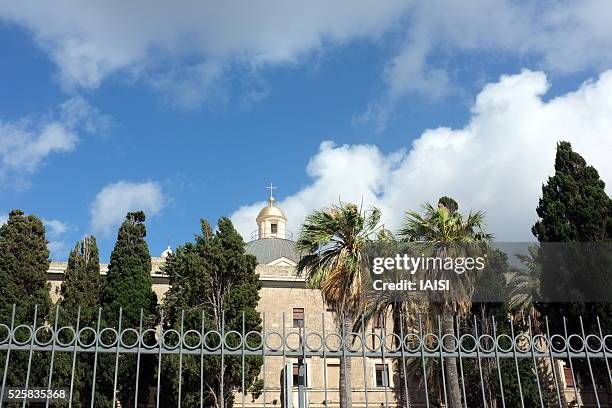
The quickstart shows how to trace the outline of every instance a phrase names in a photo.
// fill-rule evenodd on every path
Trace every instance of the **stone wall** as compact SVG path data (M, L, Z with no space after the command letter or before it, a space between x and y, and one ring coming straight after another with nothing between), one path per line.
M334 315L324 304L319 291L307 288L304 278L296 276L294 267L286 265L278 266L260 265L256 267L262 283L258 308L265 322L265 333L276 332L282 334L296 333L303 329L294 326L294 309L304 309L304 324L306 332L329 333L336 331ZM323 407L338 406L339 358L308 358L307 364L308 390L310 407ZM354 358L352 371L353 407L365 406L365 388L364 381L367 381L368 401L371 406L378 406L385 401L385 390L375 386L375 364L382 364L382 360L366 358L365 367L362 358ZM284 367L289 363L297 363L297 359L284 359L280 357L265 357L265 367L259 377L265 379L266 392L265 397L266 406L281 406L282 396L282 378ZM63 262L52 262L49 271L49 280L52 300L56 302L60 296L59 292L67 264ZM152 258L152 267L153 289L162 303L168 287L168 278L159 272L164 258ZM244 405L251 407L264 407L264 394L255 400L248 394ZM388 389L386 397L391 407L396 405L396 396L392 389ZM299 347L297 336L290 336L289 347ZM101 264L101 275L106 276L108 264ZM311 337L309 345L317 347L317 337ZM292 390L294 402L297 407L297 387ZM270 347L280 346L280 342L270 340ZM327 405L325 405L325 385L327 385ZM235 400L241 402L241 396L237 395ZM389 365L389 372L394 373L393 369ZM394 381L391 377L390 382L393 387Z

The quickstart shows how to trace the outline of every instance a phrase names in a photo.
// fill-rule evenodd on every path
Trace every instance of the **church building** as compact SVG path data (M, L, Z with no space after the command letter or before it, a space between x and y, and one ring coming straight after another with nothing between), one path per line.
M271 193L267 205L262 208L255 220L257 229L246 244L246 252L255 256L258 262L256 269L262 284L258 308L264 321L264 331L282 333L298 332L305 327L309 332L328 333L336 331L333 311L326 307L318 290L307 287L305 277L296 275L296 267L299 259L285 213L276 203ZM352 370L352 407L366 406L364 394L367 380L368 401L371 406L378 406L385 401L385 384L387 388L389 406L396 406L396 398L392 388L395 381L390 359L384 362L380 359L366 358L365 364L355 359ZM289 405L282 402L284 398L290 398L297 407L297 385L298 363L297 359L277 357L266 357L260 378L264 379L266 392L257 398L247 394L246 407L265 407L279 407ZM328 407L339 406L339 394L338 390L340 367L340 359L312 357L306 360L306 383L309 407ZM157 257L152 257L152 270L153 288L161 303L168 288L168 278L161 273L160 268L171 251L170 247ZM52 262L48 273L53 302L59 298L63 275L67 267L67 262ZM104 276L108 270L108 264L100 264L100 271ZM287 342L289 347L298 347L297 336L290 336L296 343ZM380 327L367 327L371 331L381 331ZM283 383L283 371L289 374ZM235 401L241 401L241 397L237 396Z

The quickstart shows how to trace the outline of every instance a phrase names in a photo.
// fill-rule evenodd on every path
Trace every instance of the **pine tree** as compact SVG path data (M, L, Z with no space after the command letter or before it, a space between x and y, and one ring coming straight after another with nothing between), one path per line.
M21 324L32 325L34 321L34 308L38 305L36 323L37 327L45 323L48 319L51 303L47 281L47 273L50 261L44 225L40 219L33 215L25 215L21 210L12 210L7 221L0 229L0 322L11 326L12 306L16 303L15 326ZM28 353L15 351L10 357L10 367L7 376L7 385L20 386L24 385L28 363ZM32 369L30 376L30 386L44 383L48 366L47 357L38 352L33 354ZM3 370L6 356L4 352L0 356L0 370Z
M119 313L122 309L121 330L128 328L139 329L141 308L143 312L143 330L155 324L156 316L157 298L152 289L151 266L151 258L146 240L145 213L141 212L129 212L119 230L117 241L111 255L109 268L102 296L103 318L103 325L117 327L119 323ZM136 379L136 355L122 355L119 364L119 398L123 406L133 406ZM100 371L105 378L100 387L101 396L95 396L102 406L104 401L112 400L112 392L114 365L114 358L102 358ZM139 401L143 401L147 395L149 386L153 378L155 363L153 356L145 355L140 358L139 393ZM125 341L130 341L129 336L125 336Z
M164 301L165 326L180 331L182 322L184 331L190 330L243 331L243 323L245 332L261 330L261 318L256 309L259 299L260 281L255 271L256 259L245 253L244 242L228 218L221 218L218 223L218 230L214 233L207 221L202 221L201 232L193 243L187 243L177 249L175 254L169 256L163 269L170 279L170 288ZM233 393L241 390L242 360L238 357L225 357L223 367L219 356L205 356L203 360L204 402L206 406L231 407L233 403ZM182 366L182 407L200 407L200 358L184 356ZM173 356L166 356L162 364L164 368L161 394L166 407L176 405L178 386L178 359ZM261 357L250 356L245 358L245 392L252 391L258 383L256 379L262 364ZM206 341L212 345L219 340L213 336ZM230 335L228 343L237 340ZM221 395L221 377L223 381L223 395Z

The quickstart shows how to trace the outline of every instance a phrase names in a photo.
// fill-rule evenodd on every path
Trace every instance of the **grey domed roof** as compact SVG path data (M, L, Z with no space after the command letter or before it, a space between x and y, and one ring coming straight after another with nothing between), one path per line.
M282 257L284 257L296 263L298 262L299 258L295 248L295 242L290 240L279 238L265 238L263 239L254 240L247 243L245 248L247 253L255 256L260 264L267 264Z

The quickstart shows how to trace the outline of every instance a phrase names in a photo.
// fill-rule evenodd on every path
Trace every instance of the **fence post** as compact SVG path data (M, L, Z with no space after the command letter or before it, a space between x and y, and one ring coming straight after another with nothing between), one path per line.
M299 357L298 360L298 408L306 408L306 400L305 383L306 375L305 362L303 357Z
M10 357L11 351L11 345L13 338L13 334L15 323L16 304L13 304L11 322L11 326L7 335L7 352L3 374L2 386L0 390L0 408L2 407L4 398L4 392L6 383Z
M403 393L409 407L410 403L406 365L412 358L414 374L425 379L415 391L425 392L423 404L428 407L445 402L444 391L448 382L448 373L442 370L442 377L437 377L440 365L449 358L458 357L464 407L469 401L480 406L507 405L528 407L549 404L562 405L574 392L577 402L583 397L596 406L604 406L610 395L602 386L611 381L609 337L598 318L596 327L585 327L585 317L579 315L580 333L568 333L566 318L562 317L563 333L551 335L548 318L544 318L546 326L541 335L535 335L534 321L530 315L525 328L509 318L509 331L500 326L494 315L490 319L473 317L472 333L461 336L462 326L454 315L450 321L457 348L444 348L444 341L450 332L443 330L441 315L437 319L437 332L425 326L423 316L418 313L416 321L419 327L404 326L404 316L400 312L398 323L399 333L382 331L379 346L369 346L364 313L360 317L361 323L360 334L343 325L337 335L342 341L338 349L327 343L325 313L321 314L321 328L307 330L306 321L296 329L286 325L286 315L282 313L282 328L266 333L266 316L262 315L261 346L250 346L247 342L246 316L242 312L242 330L229 330L237 321L226 327L225 316L218 322L220 333L213 329L205 334L206 316L202 310L201 344L189 346L186 335L196 331L190 330L184 312L180 312L180 328L163 330L164 310L160 314L160 323L156 330L157 344L148 345L144 340L147 333L144 312L141 308L137 347L124 344L121 331L135 333L136 329L124 328L122 308L119 309L118 329L113 322L104 329L103 309L98 308L97 321L84 315L77 308L76 321L60 329L60 308L56 307L52 340L40 339L35 335L54 323L52 318L43 328L35 317L34 323L21 324L13 305L12 317L0 322L0 350L2 361L0 369L0 408L10 401L11 406L32 405L37 391L43 392L69 381L70 392L66 388L66 404L97 405L98 401L84 397L85 401L73 401L84 385L93 398L102 384L97 384L102 353L109 357L108 386L113 386L113 400L121 399L117 390L124 386L138 385L142 359L146 355L157 356L157 395L150 395L160 405L162 358L178 358L178 397L173 387L166 390L182 404L204 405L208 396L205 390L205 358L213 359L216 368L220 356L222 374L227 372L228 378L220 378L221 404L226 404L225 396L238 399L238 393L242 393L242 406L252 406L246 399L252 374L246 364L252 358L262 358L263 400L253 404L282 406L286 408L308 408L310 401L320 407L319 392L324 406L328 406L332 399L328 388L327 360L331 357L362 358L366 406L396 406ZM135 384L120 384L118 372L122 367L120 359L131 355L137 362ZM374 359L382 359L384 367L382 387L367 395L373 372L367 368ZM556 395L550 394L539 370L542 359L550 359ZM77 382L80 371L75 363L84 355L90 356L94 366L86 373L89 385ZM564 389L563 374L555 370L558 359L566 359L569 364L567 375L574 383L574 390ZM386 366L393 362L404 375L392 388L389 384ZM37 359L41 354L52 358L42 369L50 368L43 374L48 382L39 386ZM56 373L58 352L68 354L72 362L66 360L66 379ZM187 360L200 357L199 378L197 364L193 365L194 377L188 377L182 366ZM208 335L220 335L220 347L211 347L204 340ZM279 347L269 345L267 333L282 338ZM166 344L164 335L179 335L179 345ZM315 357L322 359L323 371L313 370ZM577 367L584 371L583 382L579 386L576 380ZM241 345L233 346L228 339L236 334L241 338ZM307 342L309 337L319 337L321 344L318 348ZM413 350L407 343L410 338L416 338L420 345ZM20 389L32 391L26 398L14 395ZM430 348L427 341L436 338L441 348ZM473 350L461 344L473 338L476 342ZM361 336L361 351L350 341ZM139 388L135 388L133 405L138 405ZM22 330L31 330L31 338L24 340ZM11 369L20 369L24 377L15 377ZM53 404L53 398L45 394L40 399L44 406L45 398ZM94 333L93 343L80 339L81 335L89 340L89 333ZM289 341L297 333L300 347ZM387 399L386 392L395 392L396 400ZM483 322L492 321L492 338L489 329ZM350 387L349 392L361 391L361 386ZM273 388L266 391L266 383L273 380ZM579 395L579 390L588 393L588 398ZM63 331L74 332L72 341L67 341L71 334ZM277 364L282 357L284 365L277 368ZM211 396L220 390L211 387ZM108 336L117 335L114 343ZM400 344L393 346L398 335ZM265 401L272 393L274 400ZM504 384L506 375L510 376L508 383ZM115 371L111 372L113 356ZM145 391L140 383L140 394ZM276 359L272 365L267 359ZM283 398L277 398L279 389Z

